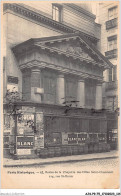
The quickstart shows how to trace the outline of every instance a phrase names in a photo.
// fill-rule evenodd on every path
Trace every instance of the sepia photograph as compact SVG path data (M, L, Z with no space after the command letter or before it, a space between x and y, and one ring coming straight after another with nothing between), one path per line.
M1 52L2 66L1 70L2 86L2 129L1 133L2 149L2 169L1 173L2 183L2 188L7 189L86 189L120 189L119 144L119 51L119 1L113 1L32 1L12 1L3 1L1 5L2 13L2 41Z

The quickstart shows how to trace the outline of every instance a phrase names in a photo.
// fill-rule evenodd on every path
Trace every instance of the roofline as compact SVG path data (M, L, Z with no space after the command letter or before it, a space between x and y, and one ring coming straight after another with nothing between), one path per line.
M66 24L58 22L44 15L43 14L42 12L34 8L34 9L31 7L27 5L25 5L21 3L3 3L3 8L4 12L9 9L10 10L13 12L14 12L23 16L38 22L38 23L42 23L51 27L64 33L71 33L78 32L84 34L84 36L85 36L91 39L96 42L99 41L99 37L98 39L95 35L91 35L83 31L81 31Z

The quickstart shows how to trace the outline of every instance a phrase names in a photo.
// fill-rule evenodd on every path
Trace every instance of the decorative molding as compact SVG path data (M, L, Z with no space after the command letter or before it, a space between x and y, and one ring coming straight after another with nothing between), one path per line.
M98 81L96 85L97 86L102 86L103 82L104 81L100 82L102 81Z
M99 61L96 62L96 61L91 58L87 53L87 56L85 52L83 52L83 55L77 54L76 55L74 51L73 55L72 52L59 50L60 49L56 48L52 47L53 48L45 46L44 46L40 44L34 44L44 50L46 49L50 51L49 52L53 53L57 53L59 55L65 55L67 57L72 57L74 59L78 59L82 62L84 61L88 63L92 63L92 64L97 66L99 67L110 68L105 64L99 63ZM90 50L89 46L88 49Z
M59 73L58 78L64 78L64 74L60 74Z
M71 46L67 48L66 51L67 52L69 52L73 54L74 55L78 55L83 58L86 58L88 60L94 61L93 60L87 53L85 53L81 47L75 47Z
M85 82L85 78L80 78L79 77L78 82L82 83L83 82L84 83Z
M17 58L18 57L22 57L22 56L25 52L29 54L29 51L31 51L36 48L36 50L41 49L41 50L45 50L52 54L64 55L65 57L72 58L75 60L80 60L80 62L83 62L90 63L96 66L104 68L110 68L105 64L101 63L103 62L99 62L99 61L96 57L96 60L92 59L91 54L90 56L85 52L80 48L82 47L70 47L65 50L61 48L62 49L55 47L49 47L44 44L45 43L39 42L41 43L36 43L31 45L31 49L29 46L29 50L28 52L26 47L25 46L26 51L24 50L24 46L20 47L22 46L19 47L19 45L12 48L13 51ZM66 42L67 41L69 40L65 38ZM100 60L100 61L103 61L102 60L99 56ZM94 53L92 53L96 55L98 54ZM87 50L90 50L90 48L88 47L89 49ZM57 39L56 41L58 41Z
M113 67L112 63L94 47L93 47L89 41L90 40L84 39L86 38L78 33L71 33L73 34L68 34L64 35L40 38L38 38L30 39L24 42L13 47L12 49L15 55L19 57L20 58L23 53L24 55L24 52L32 51L33 49L36 50L44 50L52 54L65 55L63 56L78 60L81 62L85 61L86 63L90 63L99 67L101 67L104 69L108 69L112 67ZM75 50L72 44L71 50L73 50L73 54L71 51L70 53L70 47L68 52L67 48L66 51L62 51L64 50L62 46L62 49L57 46L53 45L53 43L68 41L74 40L77 39L77 43L79 43L78 47L77 46ZM83 53L84 56L86 52L89 55L84 58L81 54L81 49L81 47L84 52ZM77 49L79 54L77 54L77 51L75 52Z
M42 23L55 29L65 33L72 33L79 32L83 34L86 38L90 39L95 42L96 41L100 40L95 37L80 31L74 28L70 27L69 26L64 24L60 22L58 22L50 18L43 15L41 14L43 13L38 13L32 10L32 7L31 10L29 6L29 8L25 7L20 3L21 4L11 3L4 3L3 6L3 10L4 12L8 10L14 11L13 12L18 14L35 21L41 23Z
M23 70L29 68L27 69L31 69L36 63L36 67L37 65L39 69L43 68L43 67L45 68L52 69L60 73L61 74L69 74L74 75L78 77L78 76L84 78L90 78L98 81L101 82L103 81L103 77L102 76L98 76L93 74L91 74L84 72L68 68L58 66L58 65L51 64L44 62L38 61L34 60L36 61L32 61L30 64L30 62L25 64L20 65L20 69Z

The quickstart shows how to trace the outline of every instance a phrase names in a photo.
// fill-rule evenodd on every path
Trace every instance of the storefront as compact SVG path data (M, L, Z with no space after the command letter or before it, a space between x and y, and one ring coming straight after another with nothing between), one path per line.
M107 143L107 118L104 112L94 113L89 109L81 109L73 107L69 110L67 114L64 113L67 108L60 106L51 106L39 104L32 106L29 102L28 106L21 106L22 103L17 103L16 109L17 108L21 109L21 114L17 115L17 123L13 119L13 124L11 123L12 116L10 119L6 118L4 125L7 126L10 121L9 129L8 133L4 128L4 150L5 156L11 156L20 158L27 157L42 157L42 158L58 156L65 156L69 155L89 153L109 151L109 146Z

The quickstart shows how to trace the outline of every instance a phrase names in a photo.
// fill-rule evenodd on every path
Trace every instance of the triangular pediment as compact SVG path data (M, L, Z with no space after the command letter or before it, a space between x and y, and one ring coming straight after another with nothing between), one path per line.
M52 49L59 50L63 52L68 55L70 54L71 56L76 57L76 56L81 58L81 57L88 60L93 61L95 61L95 59L91 57L87 51L85 51L83 46L82 43L80 43L78 39L74 39L76 40L70 40L66 41L66 42L62 40L63 41L51 43L46 43L44 44Z
M44 46L51 49L52 50L54 50L59 52L59 51L63 53L68 56L68 55L73 57L76 58L76 57L79 58L86 59L90 61L96 61L97 56L96 58L95 58L88 53L91 53L87 50L86 49L83 43L79 40L81 39L76 36L72 36L74 37L70 37L66 39L63 38L59 40L58 39L52 40L48 40L44 41L42 40L37 42L36 44L37 44L44 47Z
M109 68L113 66L108 59L97 50L90 41L86 39L83 35L76 33L72 34L69 34L57 36L43 38L37 39L35 39L37 44L40 45L42 45L46 47L50 48L50 50L55 50L57 53L57 50L60 54L61 52L68 56L69 55L70 55L76 59L77 58L83 59L89 61L87 62L92 62L98 66L105 67L105 68Z
M65 55L65 56L75 58L73 59L78 59L81 61L86 61L87 63L91 63L90 62L97 66L102 67L105 69L108 69L113 66L108 59L97 50L90 41L85 38L84 36L79 34L74 33L72 34L68 34L56 36L40 38L31 39L18 45L13 48L13 51L15 51L15 53L19 52L19 48L21 50L25 48L27 48L26 49L34 46L39 47L44 50L47 49L49 52L54 53Z

